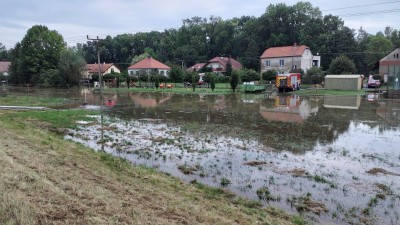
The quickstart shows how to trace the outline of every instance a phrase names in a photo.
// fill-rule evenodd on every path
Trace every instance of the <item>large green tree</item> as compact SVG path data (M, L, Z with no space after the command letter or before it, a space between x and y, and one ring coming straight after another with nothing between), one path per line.
M370 71L374 68L376 63L391 51L393 50L393 46L390 40L383 35L378 33L377 35L370 38L368 43L366 47L366 57L367 67Z
M60 85L63 85L74 86L79 84L79 80L81 79L84 68L85 68L86 62L82 56L78 53L76 49L70 48L66 48L61 51L60 56L60 60L58 68L60 81Z
M353 61L346 56L344 55L340 55L333 60L329 68L329 73L332 74L352 74L356 72L356 67Z
M12 64L17 60L19 69L15 71L17 76L22 79L15 82L19 83L31 83L36 84L41 80L40 76L49 70L55 70L58 68L60 57L60 53L64 47L63 37L56 31L50 30L45 26L41 25L35 25L28 30L21 42L21 44L17 58L13 58Z
M8 52L5 46L0 42L0 61L3 61L8 60Z
M319 53L321 57L321 64L324 69L328 69L333 59L337 56L343 54L355 62L358 73L366 73L368 45L372 36L361 29L356 37L355 31L344 25L344 21L338 16L328 14L323 16L320 9L307 2L299 2L293 5L287 5L283 3L268 5L265 11L260 17L246 16L224 20L217 16L212 16L208 18L203 18L197 16L182 20L182 27L168 29L162 32L142 32L134 34L124 34L113 37L107 37L101 44L101 59L127 66L131 62L133 57L140 55L145 52L145 47L153 49L159 60L165 63L174 64L182 62L188 66L201 62L206 62L210 59L217 56L230 56L240 61L245 68L260 71L259 58L266 48L292 45L296 42L300 45L308 45L314 54ZM400 46L400 31L387 26L382 34L395 46ZM87 43L82 46L87 61L91 63L96 62L96 49L94 43Z
M177 65L173 65L169 74L169 76L172 82L177 83L179 83L183 81L184 73L181 68Z

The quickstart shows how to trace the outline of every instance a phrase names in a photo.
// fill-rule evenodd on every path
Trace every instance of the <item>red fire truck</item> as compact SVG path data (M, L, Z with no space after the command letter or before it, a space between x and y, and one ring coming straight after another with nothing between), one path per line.
M290 73L288 74L277 74L276 77L276 88L278 88L279 92L288 91L300 90L301 77L300 73Z

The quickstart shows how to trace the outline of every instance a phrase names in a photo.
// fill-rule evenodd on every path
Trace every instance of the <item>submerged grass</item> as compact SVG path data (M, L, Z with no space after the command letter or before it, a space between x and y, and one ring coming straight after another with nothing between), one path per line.
M90 115L96 115L100 112L88 110L57 110L41 111L37 111L29 110L31 111L10 112L3 115L3 117L15 122L20 121L31 121L29 120L37 121L46 122L57 128L76 128L76 121L81 120L91 121L95 121L95 119L86 116Z
M82 118L87 112L78 110L72 111L61 111L61 115L50 115L60 113L60 111L50 111L43 116L42 112L21 112L17 113L5 112L0 118L0 140L0 162L2 169L0 176L0 224L294 224L304 224L299 219L274 208L262 208L260 202L243 199L223 189L208 187L199 183L185 184L177 179L148 168L131 166L127 161L103 152L95 152L79 144L64 140L60 136L38 126L38 121L45 121L60 129L74 124L74 120ZM66 116L65 122L57 122L61 116Z
M21 96L9 94L8 94L4 96L0 96L0 105L9 106L38 106L49 107L60 106L69 102L71 100L69 100L65 98L49 98L29 96Z

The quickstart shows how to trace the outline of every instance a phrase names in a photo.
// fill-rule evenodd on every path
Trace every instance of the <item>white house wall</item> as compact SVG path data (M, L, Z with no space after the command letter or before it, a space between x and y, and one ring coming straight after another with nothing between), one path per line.
M301 61L302 63L301 57L297 57L285 57L273 58L269 58L261 59L261 72L264 72L268 70L275 70L279 73L289 73L293 66L296 66L296 68L300 68L301 66ZM280 66L280 60L284 60L284 65L282 66ZM269 61L270 61L270 66L266 66L266 62Z
M120 71L117 67L113 66L111 66L108 70L103 73L106 74L112 73L112 68L114 71L114 73L120 73Z
M308 49L306 49L303 53L301 60L301 69L306 72L306 71L312 67L313 57L313 56L310 50Z

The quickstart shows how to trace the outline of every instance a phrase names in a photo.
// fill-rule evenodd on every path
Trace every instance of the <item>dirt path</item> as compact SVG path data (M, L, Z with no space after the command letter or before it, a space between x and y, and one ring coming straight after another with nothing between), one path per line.
M140 224L254 224L268 222L272 224L291 224L290 218L283 213L264 209L250 209L239 201L226 198L221 195L210 198L204 191L197 188L193 185L182 184L180 181L145 168L120 167L123 169L114 169L107 164L107 160L80 145L63 140L58 136L47 131L24 125L16 126L0 122L0 224Z

